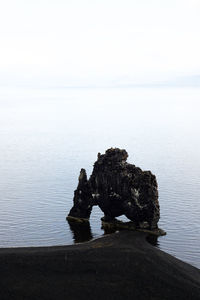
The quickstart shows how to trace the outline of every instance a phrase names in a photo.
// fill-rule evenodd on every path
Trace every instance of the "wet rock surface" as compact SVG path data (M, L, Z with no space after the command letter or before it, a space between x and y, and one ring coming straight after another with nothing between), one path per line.
M111 148L106 151L104 155L98 154L98 158L94 165L93 171L88 181L85 170L81 169L78 186L74 194L74 204L68 216L69 218L89 219L92 210L92 206L98 205L104 213L103 222L111 222L118 216L124 215L132 221L133 225L137 228L156 229L160 214L158 198L158 188L156 178L150 171L143 171L138 167L127 162L128 154L125 149Z

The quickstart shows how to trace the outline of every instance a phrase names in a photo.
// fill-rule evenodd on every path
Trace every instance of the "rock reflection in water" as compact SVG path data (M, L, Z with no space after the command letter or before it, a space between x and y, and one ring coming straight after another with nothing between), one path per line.
M111 234L119 231L123 231L127 229L119 228L111 227L107 226L103 226L100 228L104 230L104 235ZM159 247L158 237L157 235L149 234L146 238L147 242L154 246Z
M116 232L120 230L112 227L103 227L102 225L101 229L104 230L104 235L111 234Z
M147 236L146 239L150 244L154 246L159 247L158 236L152 235L151 234Z
M91 230L90 222L82 222L80 223L69 220L67 220L68 223L73 236L74 243L80 243L92 240L94 237ZM114 233L120 231L127 230L122 228L117 228L110 226L103 226L100 228L104 231L104 235L106 235ZM154 246L159 247L158 236L149 234L146 238L146 239L150 244Z
M71 231L73 235L73 236L74 243L79 243L88 241L92 239L93 237L91 230L90 223L88 222L79 223L68 220L67 220Z

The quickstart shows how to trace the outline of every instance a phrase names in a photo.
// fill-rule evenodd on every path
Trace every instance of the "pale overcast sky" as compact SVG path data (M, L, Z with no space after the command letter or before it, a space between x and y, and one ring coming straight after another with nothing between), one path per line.
M194 0L89 0L0 0L0 85L42 85L63 86L139 84L172 80L179 77L191 78L200 74L200 0Z

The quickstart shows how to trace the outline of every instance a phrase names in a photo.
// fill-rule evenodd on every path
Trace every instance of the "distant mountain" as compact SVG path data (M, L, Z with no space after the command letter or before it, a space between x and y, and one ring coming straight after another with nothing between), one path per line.
M195 87L200 87L200 75L196 75L194 76L180 77L170 82L170 80L167 84L167 85L178 86Z
M154 78L155 79L150 81L146 80L145 82L140 82L130 80L132 79L127 78L123 79L119 79L115 81L111 84L111 86L116 87L200 87L200 75L192 75L194 76L189 76L175 77L172 79L161 79L157 80Z

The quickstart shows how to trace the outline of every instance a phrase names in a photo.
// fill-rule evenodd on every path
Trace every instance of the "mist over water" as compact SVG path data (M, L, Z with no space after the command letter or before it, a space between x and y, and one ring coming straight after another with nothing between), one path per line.
M167 231L167 236L158 238L159 248L175 256L200 268L200 203L199 199L200 181L200 159L199 155L200 143L199 136L200 132L199 105L200 89L172 88L157 88L69 89L44 89L38 90L18 89L10 91L4 88L0 94L0 247L63 245L74 243L74 237L79 241L100 236L105 233L101 228L100 218L103 214L96 206L91 217L90 228L85 228L86 237L77 236L76 228L71 228L65 219L72 205L73 193L77 186L79 172L81 168L85 168L90 176L98 152L103 153L107 148L114 147L125 148L129 154L128 161L145 170L150 170L156 175L159 188L159 199L161 211L160 227Z

